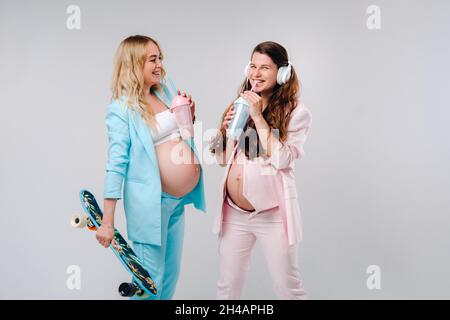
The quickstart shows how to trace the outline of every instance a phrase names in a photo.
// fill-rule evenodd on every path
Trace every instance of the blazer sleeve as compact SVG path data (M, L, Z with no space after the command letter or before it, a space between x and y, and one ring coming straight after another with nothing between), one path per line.
M106 168L106 174L104 184L104 198L121 199L122 197L122 192L123 182L126 175L129 161L130 138L128 121L127 106L121 104L117 102L113 102L108 108L105 118L109 142L108 153L108 158Z
M278 170L284 169L291 166L294 160L299 159L303 156L304 152L303 146L307 138L312 120L310 111L305 107L303 103L300 103L292 113L288 128L287 138L283 143L282 141L274 148L272 150L270 157L265 160L266 163L271 165Z

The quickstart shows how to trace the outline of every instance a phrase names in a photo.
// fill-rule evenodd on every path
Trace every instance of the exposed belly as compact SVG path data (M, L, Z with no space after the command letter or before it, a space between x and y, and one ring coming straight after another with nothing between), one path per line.
M243 181L244 177L243 172L243 164L242 164L244 160L242 158L238 161L235 157L232 163L227 177L226 184L228 194L233 202L241 208L250 211L254 210L252 205L246 198L243 194ZM242 153L241 156L245 156Z
M172 195L179 197L186 195L194 189L198 182L200 177L200 166L199 162L191 148L180 139L177 141L168 141L156 146L156 153L160 172L162 188L163 191Z

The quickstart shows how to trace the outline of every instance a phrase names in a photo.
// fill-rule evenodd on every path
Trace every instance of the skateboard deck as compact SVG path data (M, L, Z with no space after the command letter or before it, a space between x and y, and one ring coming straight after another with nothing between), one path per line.
M114 239L109 246L128 272L132 275L134 283L123 283L119 289L122 296L131 296L137 293L141 295L145 292L148 296L156 295L157 291L156 286L151 276L144 268L142 263L129 245L116 228L114 230ZM96 230L101 226L103 214L93 194L86 190L80 190L80 199L84 212L87 216L86 225L91 230ZM75 227L79 227L81 217L76 217L72 219L72 225Z

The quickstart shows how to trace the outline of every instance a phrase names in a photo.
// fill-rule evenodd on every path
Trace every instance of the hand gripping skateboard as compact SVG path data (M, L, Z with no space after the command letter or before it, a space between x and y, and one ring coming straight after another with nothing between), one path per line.
M128 272L132 275L133 279L131 283L122 283L119 287L119 293L123 296L130 297L134 295L143 296L146 294L150 296L157 294L156 286L153 280L127 242L121 235L117 229L114 229L114 238L110 245L110 247ZM85 215L74 215L71 219L71 225L76 228L83 228L87 226L89 230L96 231L101 225L103 216L102 212L93 194L86 190L80 190L80 199Z

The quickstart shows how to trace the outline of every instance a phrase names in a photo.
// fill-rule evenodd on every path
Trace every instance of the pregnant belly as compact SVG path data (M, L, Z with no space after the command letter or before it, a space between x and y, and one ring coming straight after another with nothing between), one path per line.
M199 162L191 148L180 139L177 141L168 141L156 146L156 153L160 172L162 188L163 191L177 197L181 197L192 191L198 183L200 176L200 166Z
M253 211L254 209L252 205L246 198L243 194L243 169L242 160L238 162L236 158L231 165L227 178L226 183L227 188L227 192L232 201L238 206L244 210Z

